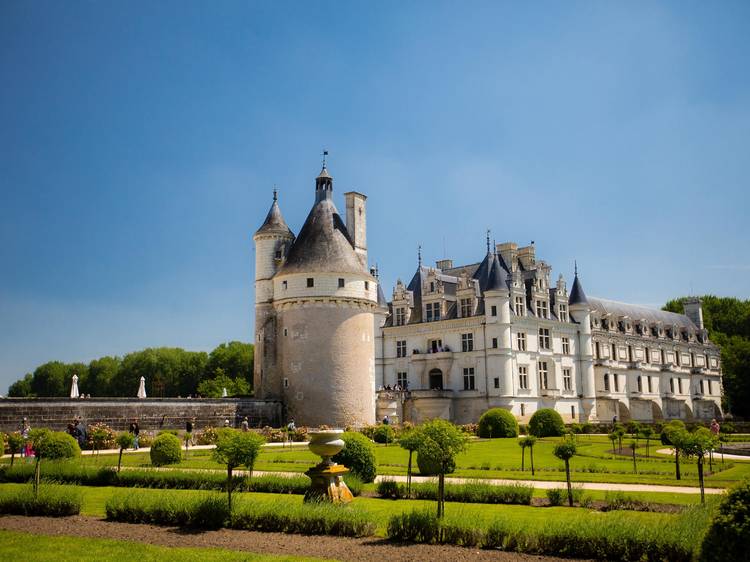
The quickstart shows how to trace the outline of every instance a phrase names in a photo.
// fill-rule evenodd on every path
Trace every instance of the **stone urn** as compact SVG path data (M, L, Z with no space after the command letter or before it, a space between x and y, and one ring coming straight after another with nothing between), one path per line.
M350 473L346 467L333 462L331 458L345 447L345 443L341 437L344 430L336 429L323 429L315 431L308 431L309 440L308 446L311 451L322 458L322 462L304 473L311 479L311 484L304 498L304 502L318 502L322 501L337 504L344 504L352 501L353 496L343 479L344 475Z
M323 429L325 430L308 431L309 442L308 444L310 451L322 458L321 465L331 466L336 464L330 459L344 448L345 444L341 437L344 431L340 429Z

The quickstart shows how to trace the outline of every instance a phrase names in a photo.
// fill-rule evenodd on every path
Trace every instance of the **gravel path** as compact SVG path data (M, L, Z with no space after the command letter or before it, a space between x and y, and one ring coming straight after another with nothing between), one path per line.
M570 559L528 555L441 545L429 545L399 544L376 538L357 539L323 536L307 536L277 533L265 533L224 529L213 531L196 531L148 525L110 522L90 517L80 516L60 518L9 516L0 516L0 529L28 532L35 534L117 539L171 547L211 547L265 554L308 556L352 562L381 562L385 561L406 562L453 562L459 560L470 560L480 562L496 562L525 561L556 562Z

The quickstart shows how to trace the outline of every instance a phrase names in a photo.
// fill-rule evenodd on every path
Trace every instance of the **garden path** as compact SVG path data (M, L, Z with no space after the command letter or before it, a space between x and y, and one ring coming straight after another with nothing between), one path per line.
M731 460L750 461L750 456L746 455L740 455L725 453L723 456L725 460ZM673 449L669 448L664 448L656 451L657 453L662 454L669 455L673 455ZM714 459L720 458L722 453L714 451Z

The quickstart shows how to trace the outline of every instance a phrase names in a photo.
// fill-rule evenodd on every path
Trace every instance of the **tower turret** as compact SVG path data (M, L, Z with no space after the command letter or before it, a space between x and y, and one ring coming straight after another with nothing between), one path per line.
M582 415L583 419L590 419L595 416L595 379L593 359L593 350L591 320L591 308L579 279L576 264L573 284L568 299L570 317L579 324L578 337L578 351L581 371L581 375L583 399L582 403L583 409Z
M272 279L285 260L289 247L294 240L294 235L287 225L279 208L277 192L274 188L272 204L264 222L253 236L255 247L255 342L254 383L255 395L261 398L267 395L264 382L276 367L275 355L276 318L272 303L274 296Z

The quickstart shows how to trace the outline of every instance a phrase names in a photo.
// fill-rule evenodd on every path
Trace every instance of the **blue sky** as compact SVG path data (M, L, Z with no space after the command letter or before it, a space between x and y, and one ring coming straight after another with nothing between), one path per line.
M343 210L343 192L352 189L367 193L369 257L379 265L387 297L397 277L409 278L415 269L418 243L427 262L446 256L465 263L481 259L487 227L497 241L536 242L537 254L570 281L575 258L588 294L655 306L690 292L750 298L750 236L747 229L750 120L749 4L745 2L338 2L2 2L0 6L0 390L47 359L82 360L159 345L209 350L222 341L253 338L253 233L265 215L276 183L284 216L297 233L310 207L322 148L328 148L337 205Z

